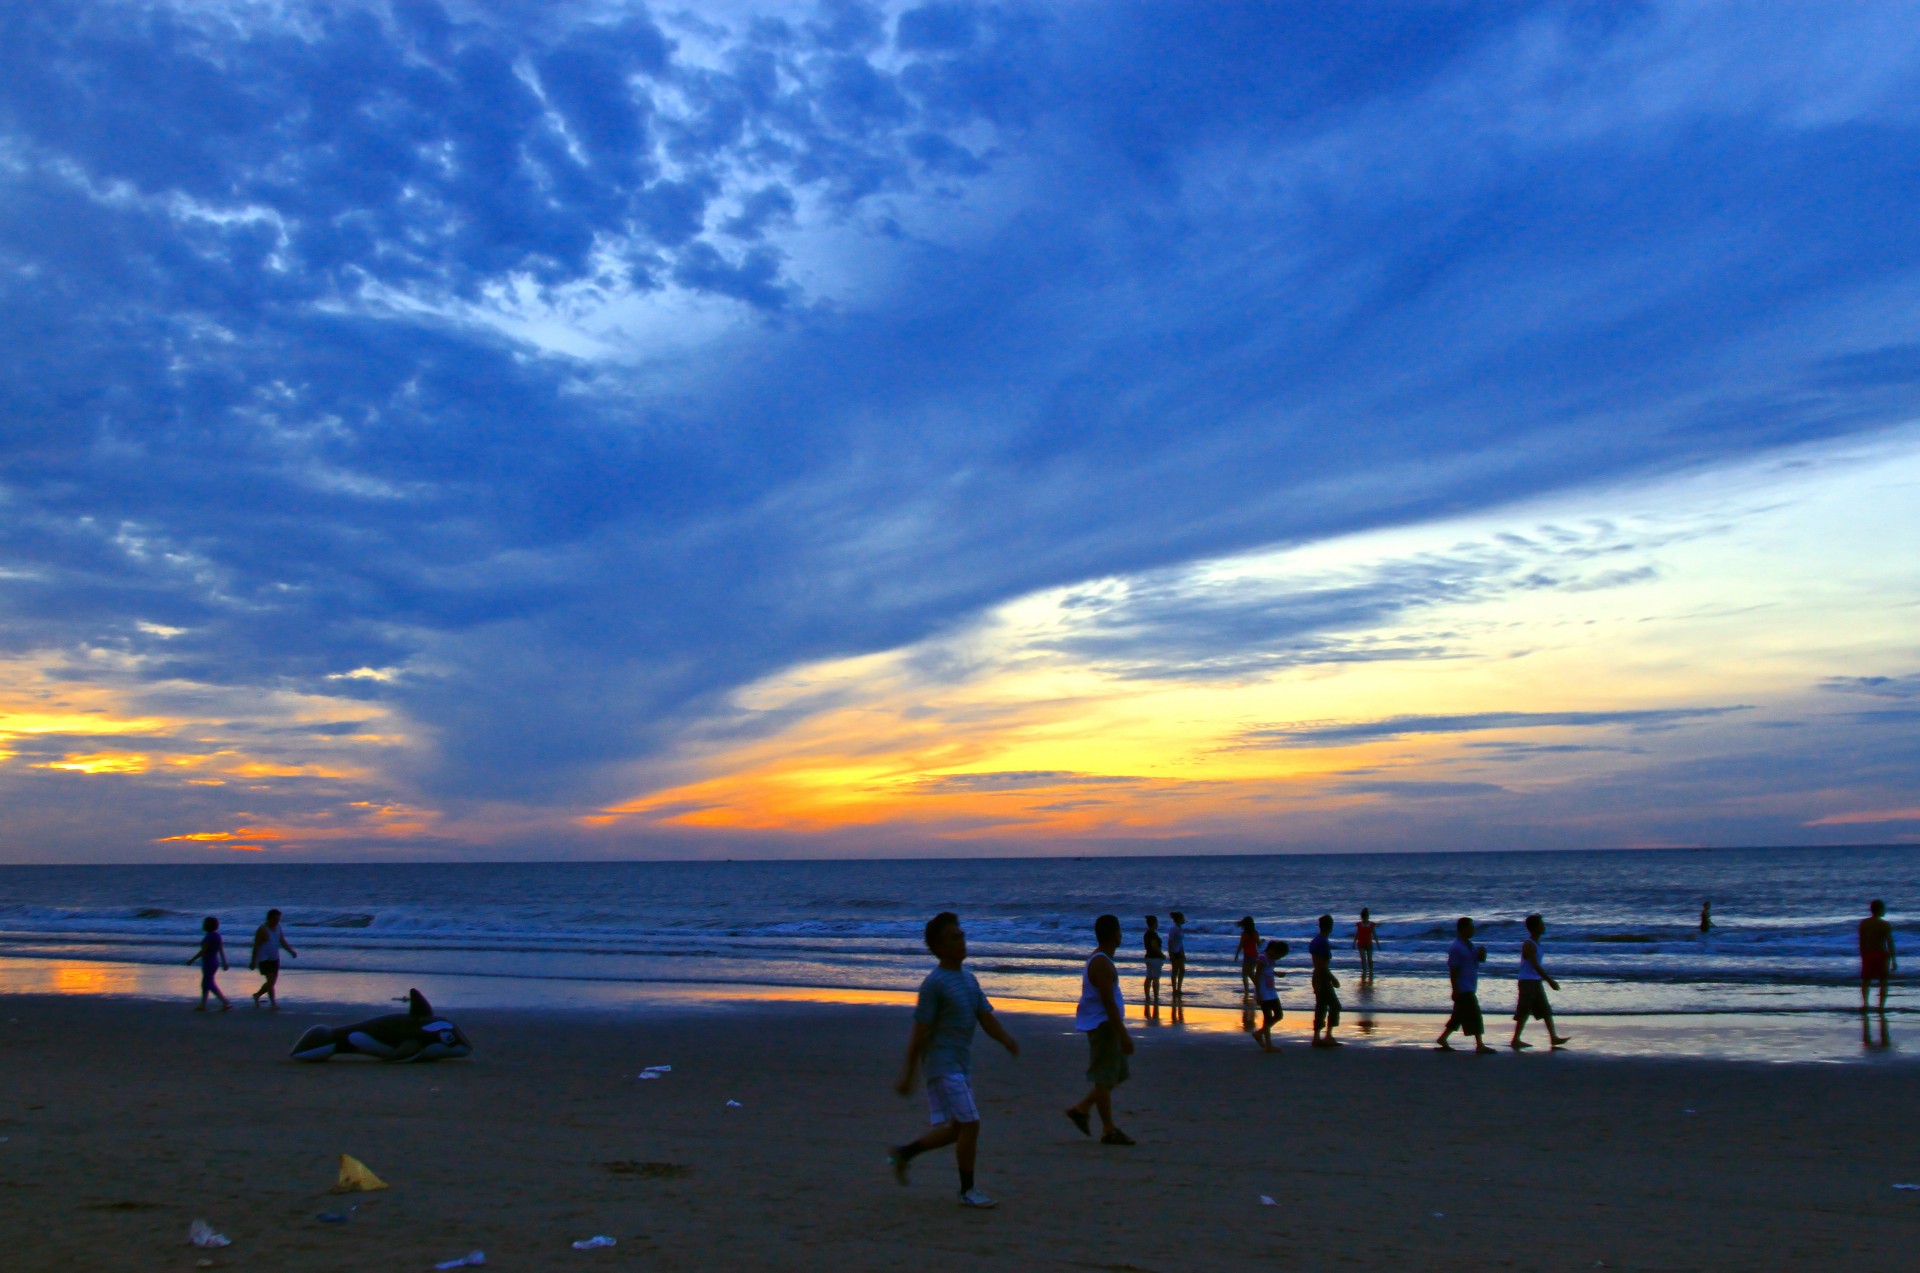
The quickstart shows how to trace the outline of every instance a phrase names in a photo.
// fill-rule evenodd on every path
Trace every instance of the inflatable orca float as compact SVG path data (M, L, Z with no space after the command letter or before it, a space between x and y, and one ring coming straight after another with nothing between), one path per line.
M471 1043L455 1024L435 1014L430 1004L416 988L409 991L409 1012L386 1015L344 1027L315 1026L301 1035L290 1056L303 1061L323 1061L337 1054L365 1055L392 1062L409 1062L468 1057L472 1051Z

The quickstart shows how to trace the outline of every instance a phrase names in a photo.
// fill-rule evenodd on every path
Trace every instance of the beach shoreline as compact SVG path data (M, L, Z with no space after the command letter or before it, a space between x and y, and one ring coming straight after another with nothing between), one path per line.
M1370 1045L1315 1052L1289 1037L1276 1057L1220 1034L1140 1029L1134 1079L1117 1093L1118 1117L1142 1144L1116 1151L1082 1139L1058 1112L1084 1089L1085 1048L1061 1017L1002 1010L1023 1051L1012 1060L982 1039L975 1052L984 1129L980 1182L1004 1204L989 1216L954 1207L951 1156L927 1155L906 1191L888 1179L880 1148L925 1126L924 1101L889 1092L908 1027L902 1006L764 1002L717 1011L446 1010L475 1041L474 1058L412 1067L344 1059L311 1066L284 1059L301 1028L354 1019L298 1000L282 1012L193 1013L187 1005L114 997L12 995L0 999L0 1066L10 1078L0 1125L0 1222L19 1270L216 1267L242 1269L420 1268L480 1248L498 1268L614 1266L881 1269L920 1259L993 1268L1208 1268L1230 1259L1349 1267L1700 1268L1786 1267L1803 1259L1891 1268L1920 1234L1920 1204L1890 1185L1920 1176L1905 1130L1920 1107L1906 1068L1591 1057L1583 1054L1476 1057ZM328 1195L339 1153L354 1153L393 1187L361 1198ZM234 1243L210 1254L184 1245L190 1221L203 1218ZM569 1244L604 1232L618 1247L579 1254ZM657 1082L634 1078L648 1064L674 1066ZM318 1220L360 1202L345 1225Z
M396 1009L413 986L444 1009L611 1014L730 1011L749 1012L782 1005L911 1007L914 990L768 984L763 982L641 982L584 978L517 978L491 974L422 974L307 971L295 965L279 983L287 1011L369 1016ZM1565 1029L1579 1033L1576 1051L1593 1057L1897 1064L1920 1058L1920 1033L1908 1041L1905 1023L1914 1013L1897 1006L1862 1017L1837 986L1834 1006L1820 1010L1796 1006L1769 1013L1717 1010L1694 1012L1595 1013L1578 1010L1578 994L1557 996L1556 1010ZM61 960L0 957L0 1002L38 995L119 998L142 1002L187 1004L197 996L197 969L99 960ZM1446 1011L1437 1003L1432 1011L1371 1008L1347 977L1344 1035L1363 1047L1426 1049L1440 1030ZM1123 978L1131 1020L1142 1030L1219 1039L1251 1030L1248 1006L1183 1005L1178 1020L1169 1002L1150 1020L1137 1000L1137 982ZM1306 1038L1312 1003L1303 980L1281 991L1287 1012L1276 1030L1277 1038ZM1039 1016L1070 1016L1074 1004L1064 999L1030 999L998 994L989 975L982 983L1001 1009ZM1483 997L1491 1042L1502 1043L1511 1028L1510 985L1489 986ZM220 978L237 1011L255 1011L246 1000L259 979L239 964Z

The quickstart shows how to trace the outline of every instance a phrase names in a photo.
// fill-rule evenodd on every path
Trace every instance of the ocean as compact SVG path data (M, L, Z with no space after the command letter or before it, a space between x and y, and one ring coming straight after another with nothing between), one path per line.
M1370 907L1384 939L1364 1007L1385 1014L1446 1010L1445 952L1457 915L1473 915L1491 954L1482 975L1492 1009L1510 989L1525 914L1537 910L1547 918L1546 964L1563 985L1555 1009L1564 1015L1826 1012L1857 1003L1855 928L1871 897L1885 897L1901 943L1916 930L1909 910L1920 897L1920 850L1913 847L908 861L299 865L243 862L212 865L0 868L0 982L8 961L175 966L183 995L195 976L185 965L206 914L220 917L238 971L254 927L268 907L280 907L300 958L287 962L288 990L310 971L379 975L403 982L445 977L512 979L517 1003L585 983L910 991L930 963L920 939L925 919L943 908L958 912L969 935L972 966L992 996L1059 1001L1074 999L1095 915L1113 911L1124 923L1123 974L1140 974L1142 917L1182 909L1188 917L1190 1005L1238 1006L1235 920L1251 913L1262 934L1292 942L1286 998L1305 998L1306 943L1322 910L1336 916L1337 957L1351 1007L1358 989L1348 942L1361 906ZM1717 927L1701 935L1697 913L1709 897ZM244 994L253 982L242 973L227 983Z

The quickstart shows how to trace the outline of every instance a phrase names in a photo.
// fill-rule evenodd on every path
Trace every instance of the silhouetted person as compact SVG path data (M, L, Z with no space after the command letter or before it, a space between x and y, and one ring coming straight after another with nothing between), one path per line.
M1526 916L1525 927L1528 935L1522 944L1517 986L1518 1000L1514 1015L1515 1025L1510 1047L1518 1051L1533 1046L1523 1041L1522 1036L1527 1020L1536 1018L1544 1022L1549 1032L1550 1044L1554 1050L1570 1041L1570 1037L1556 1034L1551 1007L1545 992L1547 986L1558 992L1559 985L1544 968L1540 947L1545 925L1542 917L1537 913Z
M1335 922L1330 914L1324 914L1318 918L1318 933L1309 943L1308 949L1311 962L1311 984L1314 996L1314 1008L1312 1045L1318 1047L1333 1047L1342 1046L1332 1035L1341 1020L1341 1004L1336 992L1339 982L1331 969L1331 933Z
M1255 969L1260 953L1259 935L1253 919L1249 914L1239 921L1240 935L1237 951L1237 956L1240 962L1243 993L1253 990Z
M1477 996L1478 965L1486 959L1486 947L1473 945L1470 940L1475 930L1473 919L1462 916L1456 922L1457 937L1449 948L1448 967L1453 1009L1436 1045L1441 1050L1453 1051L1447 1040L1456 1029L1475 1039L1477 1053L1490 1053L1494 1050L1484 1044L1484 1022Z
M1711 916L1711 903L1709 899L1704 901L1700 912L1699 931L1703 934L1709 933L1714 926Z
M224 1012L232 1006L219 988L215 980L217 971L224 970L229 966L222 939L218 931L219 923L217 918L209 916L203 920L203 936L196 953L186 961L190 965L198 962L201 966L200 1001L195 1011L205 1011L209 993L218 999Z
M1097 948L1086 961L1080 1000L1076 1012L1075 1027L1089 1038L1090 1061L1087 1076L1093 1086L1081 1101L1066 1110L1066 1115L1083 1134L1091 1135L1088 1112L1097 1109L1102 1125L1101 1144L1127 1146L1136 1143L1113 1122L1111 1097L1113 1090L1131 1076L1127 1059L1134 1051L1134 1042L1126 1027L1118 973L1113 957L1123 938L1118 916L1103 914L1094 922Z
M1159 1001L1161 972L1166 962L1157 917L1150 915L1144 918L1146 927L1143 936L1143 953L1146 972L1143 981L1143 997L1149 1005L1155 1004Z
M1859 944L1861 963L1861 993L1863 1011L1867 1005L1870 983L1877 980L1879 984L1878 1007L1884 1011L1890 976L1896 969L1897 960L1892 925L1884 918L1885 903L1875 898L1870 905L1870 915L1859 924Z
M1170 964L1171 992L1177 1000L1183 993L1186 966L1185 917L1181 911L1170 911L1170 917L1173 921L1168 933L1166 946Z
M922 982L914 1016L915 1024L896 1089L904 1097L910 1092L916 1069L924 1057L931 1130L916 1141L893 1148L888 1155L898 1183L906 1186L910 1161L920 1153L955 1144L962 1207L992 1208L996 1201L975 1188L974 1177L980 1118L970 1084L971 1046L976 1024L1017 1057L1018 1044L1000 1025L975 976L963 967L967 954L965 935L954 912L942 912L927 923L924 936L928 948L940 963Z
M1264 951L1255 959L1255 997L1262 1015L1261 1025L1252 1029L1253 1040L1264 1050L1270 1052L1277 1050L1271 1040L1271 1031L1283 1014L1277 988L1276 977L1283 975L1276 967L1289 951L1288 943L1276 940L1268 942ZM1246 1024L1251 1025L1251 1013L1246 1017Z
M281 927L281 910L270 909L254 935L249 964L249 969L257 969L263 976L263 984L250 996L257 1007L263 995L267 997L271 1009L277 1011L277 982L280 971L282 949L287 955L297 957L297 952L286 939Z
M1372 980L1374 973L1374 953L1379 943L1378 927L1370 918L1370 910L1363 907L1354 934L1353 947L1359 954L1362 981Z

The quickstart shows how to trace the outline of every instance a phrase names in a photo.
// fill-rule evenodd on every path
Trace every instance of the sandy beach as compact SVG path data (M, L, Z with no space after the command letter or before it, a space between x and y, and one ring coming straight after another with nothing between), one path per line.
M1920 1178L1911 1132L1920 1103L1911 1066L1771 1065L1534 1054L1480 1057L1364 1047L1265 1056L1232 1035L1147 1031L1118 1109L1138 1148L1107 1149L1081 1137L1059 1113L1082 1089L1083 1048L1058 1017L1005 1014L1025 1050L1013 1060L982 1040L975 1073L985 1122L979 1181L1003 1206L980 1214L955 1207L951 1157L929 1155L904 1190L884 1170L883 1145L918 1133L924 1104L890 1094L908 1017L901 1007L746 1005L629 1015L484 1011L454 1014L478 1046L474 1059L416 1067L284 1061L290 1039L314 1020L349 1021L354 1010L196 1015L175 1002L13 995L0 1000L0 1221L10 1270L268 1268L277 1270L422 1269L478 1248L498 1268L898 1268L903 1266L1161 1270L1223 1267L1609 1269L1907 1267L1920 1232L1920 1194L1890 1187ZM393 1187L345 1199L327 1193L341 1152L357 1155ZM196 1217L233 1239L213 1253L185 1245ZM569 1244L600 1233L618 1238L613 1249L574 1251ZM667 1079L635 1081L639 1068L672 1064ZM346 1225L316 1219L359 1203Z

